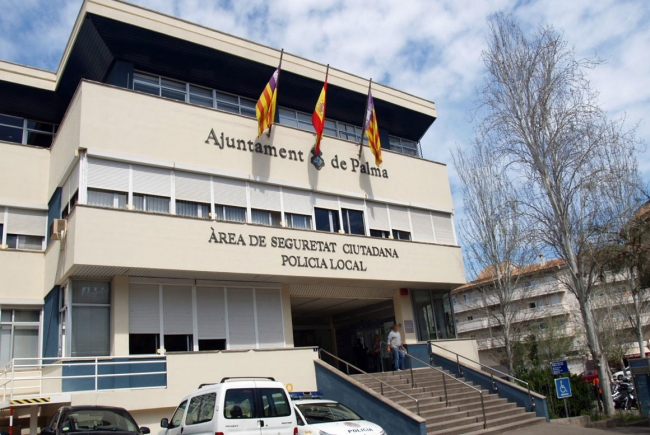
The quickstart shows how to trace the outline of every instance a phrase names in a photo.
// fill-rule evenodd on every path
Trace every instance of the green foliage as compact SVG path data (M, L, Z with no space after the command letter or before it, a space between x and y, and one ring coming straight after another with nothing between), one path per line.
M530 384L530 389L547 397L549 412L551 419L566 417L565 413L563 400L557 399L554 380L550 367L546 368L531 368L522 373L517 376ZM597 412L597 405L595 401L594 388L592 384L582 382L581 376L570 374L570 380L572 393L572 397L566 400L570 417L585 415L589 415Z

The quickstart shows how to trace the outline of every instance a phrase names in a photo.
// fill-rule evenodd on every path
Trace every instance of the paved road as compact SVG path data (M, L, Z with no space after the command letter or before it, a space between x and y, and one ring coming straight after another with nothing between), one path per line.
M650 426L631 426L603 429L583 428L546 423L534 425L526 428L505 432L502 435L547 435L551 434L556 435L592 435L635 434L650 434Z

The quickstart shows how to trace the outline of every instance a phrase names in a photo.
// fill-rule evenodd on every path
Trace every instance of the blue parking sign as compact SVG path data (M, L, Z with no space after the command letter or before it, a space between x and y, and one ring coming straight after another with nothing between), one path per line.
M557 397L559 399L567 398L572 396L571 387L569 378L556 378L555 382Z

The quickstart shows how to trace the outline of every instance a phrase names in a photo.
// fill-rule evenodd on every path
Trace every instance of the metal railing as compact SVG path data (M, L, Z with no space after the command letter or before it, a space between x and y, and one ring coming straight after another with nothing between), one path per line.
M11 400L16 396L20 396L20 392L31 395L54 394L66 391L43 391L43 381L48 381L82 379L94 379L94 388L73 391L100 391L99 380L106 378L115 378L135 376L167 375L166 356L147 355L147 356L107 357L69 357L63 358L59 357L45 358L14 358L0 368L0 389L2 389L2 401ZM164 370L149 372L138 371L131 373L100 373L100 368L107 366L130 366L144 364L160 364L165 363ZM69 368L88 367L94 367L94 374L70 375L63 375L63 367ZM56 370L57 366L61 368L56 375L43 375L43 370Z
M426 342L430 346L434 346L456 356L456 363L459 376L463 376L462 366L460 363L460 357L483 368L490 370L490 374L493 392L498 392L498 387L494 378L494 374L495 372L508 378L525 385L529 397L530 405L530 411L534 410L536 406L534 399L532 395L529 383L513 376L502 372L479 362L473 360L463 355L461 355L436 344L430 340ZM429 352L432 353L431 347L429 347Z
M413 366L412 362L413 360L418 362L426 368L431 369L441 374L441 376L443 383L443 387L445 398L445 406L448 407L451 405L448 398L448 394L446 382L446 378L449 378L455 382L459 383L473 390L479 394L481 404L484 429L487 429L487 421L484 402L483 391L461 380L439 368L417 358L405 352L401 352L405 358L410 358L411 360L410 368L411 376L411 382L412 388L416 387L413 381ZM392 354L389 344L385 342L380 342L380 347L383 353L383 347L385 344L392 358ZM383 360L382 361L382 372L384 371Z
M346 372L349 377L350 375L350 366L356 371L362 374L369 376L376 381L380 383L380 390L382 397L384 394L384 385L385 385L410 399L414 401L416 405L417 413L420 416L420 407L418 399L412 396L385 382L373 375L368 373L340 358L324 350L319 348L318 354L319 358L324 361L322 357L323 353L336 360L345 364L346 366Z

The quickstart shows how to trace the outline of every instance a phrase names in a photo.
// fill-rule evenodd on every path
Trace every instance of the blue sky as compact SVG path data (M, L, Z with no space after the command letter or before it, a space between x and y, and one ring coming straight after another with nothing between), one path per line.
M382 83L434 101L437 107L438 118L422 140L424 157L451 164L451 148L467 146L473 135L472 109L475 105L476 89L482 82L483 66L480 55L485 46L486 16L497 11L511 12L528 29L550 23L561 31L580 57L598 55L608 62L590 73L593 86L600 91L600 102L612 117L626 116L629 127L639 122L638 137L646 142L650 136L650 125L646 114L650 112L650 53L650 3L646 0L494 0L490 1L460 0L445 1L433 0L378 1L325 0L132 0L136 4L293 53ZM82 0L3 0L3 10L0 16L0 59L51 70L56 70ZM639 155L640 167L647 181L650 175L650 160L646 151ZM448 165L453 189L457 179L453 167ZM455 202L458 211L462 211L462 199L456 195Z

